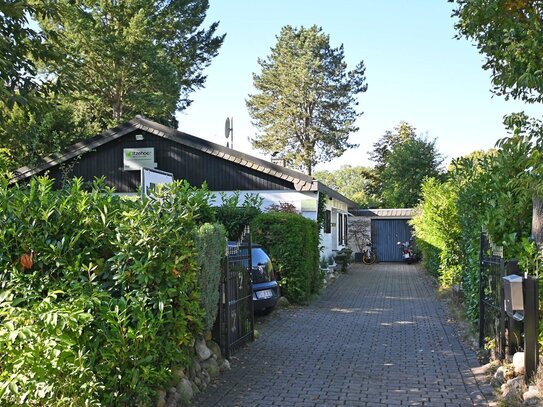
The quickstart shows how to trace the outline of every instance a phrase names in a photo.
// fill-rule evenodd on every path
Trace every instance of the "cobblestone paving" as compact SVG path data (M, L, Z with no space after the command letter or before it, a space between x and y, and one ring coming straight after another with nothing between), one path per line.
M330 286L320 298L307 307L293 307L277 311L267 317L258 319L259 339L237 352L231 360L233 368L213 384L194 403L198 406L402 406L459 406L488 405L492 395L491 387L476 380L478 362L475 354L459 341L454 326L448 322L444 306L435 298L435 291L427 278L416 266L387 263L370 266L353 266L348 274L342 276Z

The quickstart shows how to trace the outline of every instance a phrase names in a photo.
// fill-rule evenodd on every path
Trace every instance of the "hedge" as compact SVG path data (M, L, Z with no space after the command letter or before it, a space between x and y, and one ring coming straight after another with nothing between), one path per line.
M0 342L0 399L7 405L44 405L53 406L80 405L135 406L152 404L157 390L167 386L174 368L189 368L193 352L191 345L195 337L202 334L206 321L205 312L201 305L198 281L199 267L194 238L200 215L210 213L209 192L178 182L157 192L157 200L131 201L121 199L99 179L89 186L77 179L60 191L53 190L53 180L37 177L27 185L9 186L6 179L0 180Z
M279 272L282 292L289 300L298 303L307 303L313 293L317 293L322 286L322 275L319 265L319 237L317 223L298 214L281 212L271 212L258 215L252 222L253 241L262 245L270 256L275 268Z

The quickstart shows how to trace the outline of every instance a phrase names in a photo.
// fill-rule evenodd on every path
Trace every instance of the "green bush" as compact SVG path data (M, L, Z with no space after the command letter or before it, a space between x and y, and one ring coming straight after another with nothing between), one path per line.
M243 203L240 202L240 193L237 191L228 198L224 193L221 195L222 205L218 207L214 208L216 218L219 223L223 224L227 232L228 239L234 241L238 240L242 235L245 228L251 224L252 220L262 212L260 208L264 199L255 194L247 194Z
M201 303L205 311L204 329L207 331L212 328L218 312L219 296L219 284L222 271L221 266L221 260L224 256L226 252L226 232L224 228L221 224L214 224L206 223L199 228L196 232L195 239L195 244L198 254L198 264L200 267L200 271L198 275L198 284L201 295Z
M290 300L297 303L307 303L311 295L319 291L322 286L322 275L319 265L319 239L317 223L298 214L279 212L271 212L258 215L252 222L253 241L262 245L270 256L276 269L280 274L281 278L280 282L283 294Z
M201 214L209 213L210 192L177 182L166 188L158 188L156 200L130 201L119 198L100 179L87 186L77 179L60 191L52 190L53 181L46 178L35 178L27 185L9 187L5 179L0 186L0 292L0 346L8 352L0 352L0 397L8 405L89 405L134 406L151 404L157 389L165 387L175 366L188 367L192 353L190 343L204 330L205 312L201 306L198 284L199 267L194 238Z

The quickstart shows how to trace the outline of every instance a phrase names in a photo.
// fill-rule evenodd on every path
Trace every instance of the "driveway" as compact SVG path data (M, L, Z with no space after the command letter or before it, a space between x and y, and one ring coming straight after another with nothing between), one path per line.
M320 298L307 307L292 307L277 311L268 317L259 319L256 327L260 334L257 340L238 352L231 358L232 370L224 374L220 380L210 386L194 403L198 406L396 406L404 405L433 406L460 406L487 405L492 396L491 387L476 380L479 365L475 353L463 345L442 304L436 299L435 290L426 275L415 265L386 263L371 266L353 265L348 274L343 275L328 288Z

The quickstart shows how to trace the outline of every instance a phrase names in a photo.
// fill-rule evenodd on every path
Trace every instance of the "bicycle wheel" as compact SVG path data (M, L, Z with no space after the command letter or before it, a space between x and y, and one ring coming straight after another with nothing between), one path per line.
M363 255L362 262L365 264L371 264L375 263L376 259L375 253L372 251L365 251Z

